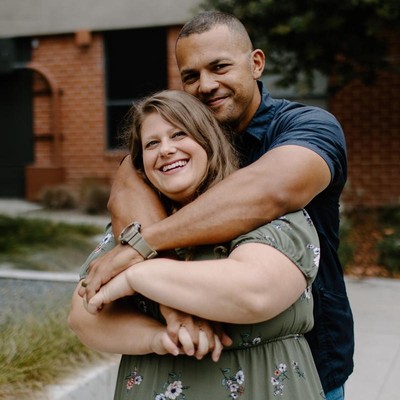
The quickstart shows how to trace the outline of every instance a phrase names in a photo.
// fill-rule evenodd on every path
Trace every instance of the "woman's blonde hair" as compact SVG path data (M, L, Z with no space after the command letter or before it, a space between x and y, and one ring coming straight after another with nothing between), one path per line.
M133 105L130 112L130 120L128 133L130 140L129 145L133 164L145 177L143 164L141 132L142 123L146 116L156 112L169 123L189 135L206 151L208 162L206 173L196 192L195 197L201 194L214 185L222 180L238 168L238 159L232 145L228 139L228 135L220 126L211 111L195 97L183 91L171 90L165 90L147 97Z

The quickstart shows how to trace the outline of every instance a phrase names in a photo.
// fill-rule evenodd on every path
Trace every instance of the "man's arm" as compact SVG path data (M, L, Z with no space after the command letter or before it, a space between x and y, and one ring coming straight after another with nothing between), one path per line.
M289 145L276 148L267 153L257 161L247 167L237 171L173 215L157 223L147 226L142 230L142 234L148 243L157 250L162 250L208 243L219 243L228 241L284 214L302 208L329 185L331 178L330 170L323 158L311 150L300 146Z
M302 208L329 185L331 178L330 170L325 160L312 150L300 146L289 145L279 147L268 152L257 161L247 167L237 171L207 191L194 201L167 218L150 225L146 225L142 230L142 235L152 248L159 251L202 244L227 242L289 212ZM129 266L141 261L141 256L129 246L118 245L113 251L92 263L87 282L86 292L89 300L102 285ZM136 204L136 200L129 196L129 201L121 202L119 208L119 216L125 210L129 209L129 204Z
M166 212L158 196L136 171L132 165L131 157L127 156L122 162L115 176L108 205L109 210L111 214L112 225L114 236L117 238L124 227L130 223L137 220L144 226L151 224L166 217Z

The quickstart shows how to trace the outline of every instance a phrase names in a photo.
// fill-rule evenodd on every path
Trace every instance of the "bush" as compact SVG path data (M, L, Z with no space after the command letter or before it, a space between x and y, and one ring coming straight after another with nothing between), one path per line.
M97 214L102 214L107 212L107 203L109 198L110 192L110 188L107 184L96 181L89 181L85 183L82 189L82 203L83 209L86 213L94 215Z
M355 247L354 243L351 242L350 236L351 230L351 225L347 219L341 221L339 233L340 243L338 251L338 255L343 269L346 269L346 266L352 263L354 259Z
M40 203L45 207L49 209L74 209L77 205L77 198L75 194L71 190L64 186L61 185L57 186L53 186L45 188L42 192L40 196Z
M400 233L392 231L389 230L389 233L383 237L383 239L378 243L379 257L379 263L388 269L392 273L400 273Z

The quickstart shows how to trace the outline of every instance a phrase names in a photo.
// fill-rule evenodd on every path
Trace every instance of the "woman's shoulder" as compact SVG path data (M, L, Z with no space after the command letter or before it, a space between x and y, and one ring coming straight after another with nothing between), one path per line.
M305 210L300 210L295 212L289 213L236 238L230 244L230 252L239 246L251 243L258 243L268 245L276 249L285 255L302 270L305 275L312 279L315 277L316 271L319 265L320 253L320 247L318 235L311 218Z

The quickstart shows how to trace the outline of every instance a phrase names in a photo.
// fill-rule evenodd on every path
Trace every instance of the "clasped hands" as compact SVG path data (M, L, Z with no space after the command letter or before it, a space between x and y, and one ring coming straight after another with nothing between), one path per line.
M167 324L154 331L154 335L151 341L151 347L153 352L160 355L169 353L174 355L183 354L201 359L210 352L214 362L218 361L224 346L231 346L232 340L224 333L221 323L211 322L162 305L160 305L160 310ZM128 269L138 263L144 261L142 256L137 253L131 246L117 245L114 249L90 263L88 276L81 283L78 293L82 297L86 310L92 314L96 314L102 310L103 306L119 298L131 295L135 292L127 278Z

